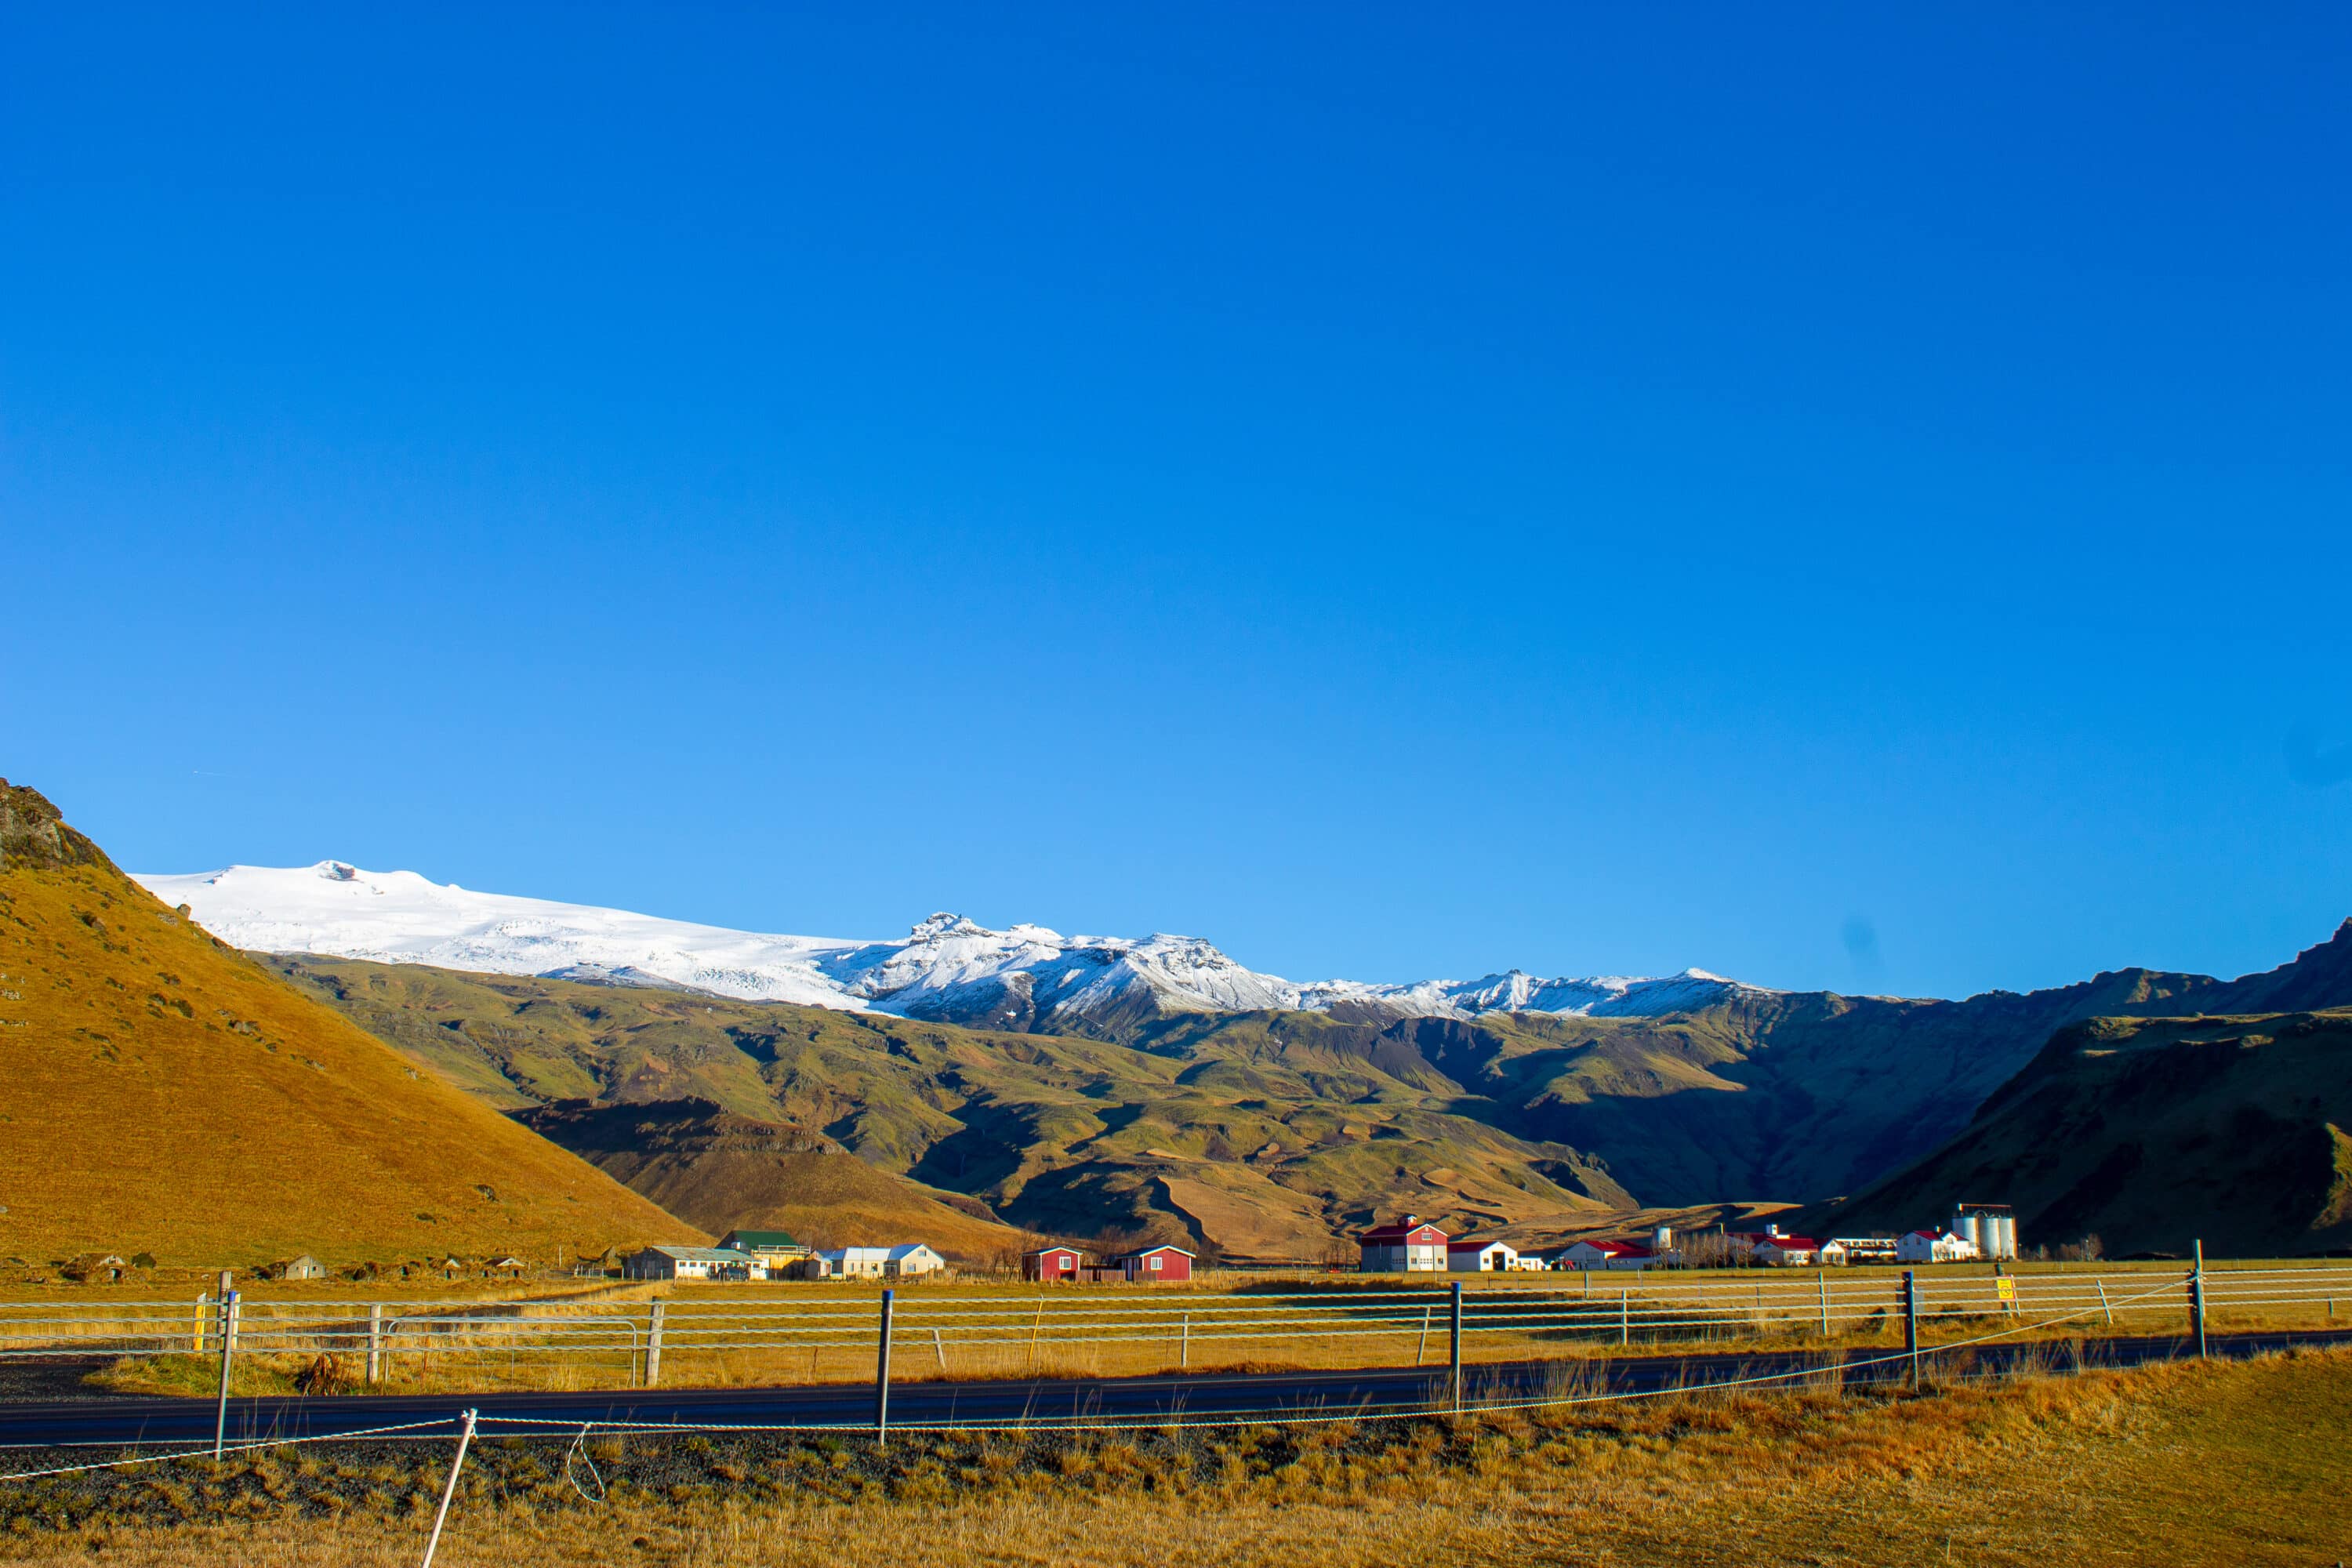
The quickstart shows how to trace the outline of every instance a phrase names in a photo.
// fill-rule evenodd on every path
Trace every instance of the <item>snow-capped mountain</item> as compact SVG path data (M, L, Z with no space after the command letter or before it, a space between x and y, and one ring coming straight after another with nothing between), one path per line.
M1470 1016L1498 1011L1644 1016L1698 1006L1752 987L1695 969L1666 978L1542 979L1514 971L1476 980L1389 984L1333 981L1302 984L1244 968L1204 940L1162 933L1140 939L1069 936L1027 923L995 931L955 914L933 914L902 939L866 942L746 932L612 910L468 890L405 871L374 873L332 859L302 868L235 867L207 874L137 876L166 905L187 905L202 927L240 949L426 964L464 971L670 986L738 998L896 1014L1010 1030L1057 1026L1113 1026L1167 1013L1307 1008L1380 1017Z

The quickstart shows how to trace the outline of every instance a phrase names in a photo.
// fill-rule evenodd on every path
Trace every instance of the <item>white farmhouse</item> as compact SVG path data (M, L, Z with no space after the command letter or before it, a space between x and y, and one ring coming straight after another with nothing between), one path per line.
M1913 1230L1899 1237L1895 1245L1895 1255L1897 1262L1936 1264L1976 1260L1981 1254L1972 1241L1946 1230Z
M1515 1248L1501 1241L1477 1242L1473 1240L1449 1242L1446 1248L1448 1270L1457 1272L1504 1271L1515 1269L1519 1266L1519 1256Z
M1578 1269L1640 1270L1661 1266L1665 1260L1647 1246L1626 1241L1597 1241L1583 1240L1572 1244L1557 1256L1556 1266Z
M769 1277L766 1261L758 1256L722 1248L666 1245L649 1247L630 1257L623 1264L623 1275L628 1279L735 1281L766 1280Z

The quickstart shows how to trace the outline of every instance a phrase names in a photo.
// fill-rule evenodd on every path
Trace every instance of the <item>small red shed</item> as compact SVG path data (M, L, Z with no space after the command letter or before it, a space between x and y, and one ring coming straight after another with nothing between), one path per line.
M1127 1283L1187 1282L1191 1279L1195 1254L1179 1247L1164 1245L1147 1248L1124 1256L1118 1261Z
M1022 1261L1023 1279L1044 1282L1059 1282L1077 1279L1086 1262L1079 1249L1066 1247L1053 1247L1024 1253Z

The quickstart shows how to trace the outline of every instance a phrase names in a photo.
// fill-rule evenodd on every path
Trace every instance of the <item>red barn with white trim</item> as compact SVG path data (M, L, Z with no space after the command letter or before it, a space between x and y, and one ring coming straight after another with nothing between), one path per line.
M1420 1222L1417 1215L1408 1215L1402 1221L1374 1227L1359 1236L1361 1272L1444 1272L1447 1268L1448 1237L1438 1226Z
M1084 1256L1078 1249L1066 1247L1053 1247L1024 1253L1022 1261L1024 1279L1044 1282L1073 1281L1078 1279L1085 1265Z
M1195 1254L1170 1244L1143 1249L1128 1255L1118 1260L1128 1283L1180 1283L1191 1280Z

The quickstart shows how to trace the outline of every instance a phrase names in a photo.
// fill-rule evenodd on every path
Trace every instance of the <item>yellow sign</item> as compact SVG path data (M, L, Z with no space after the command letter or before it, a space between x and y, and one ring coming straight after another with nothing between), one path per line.
M1997 1295L2000 1301L2013 1303L2015 1300L2015 1282L2013 1279L2003 1276L1996 1280Z

